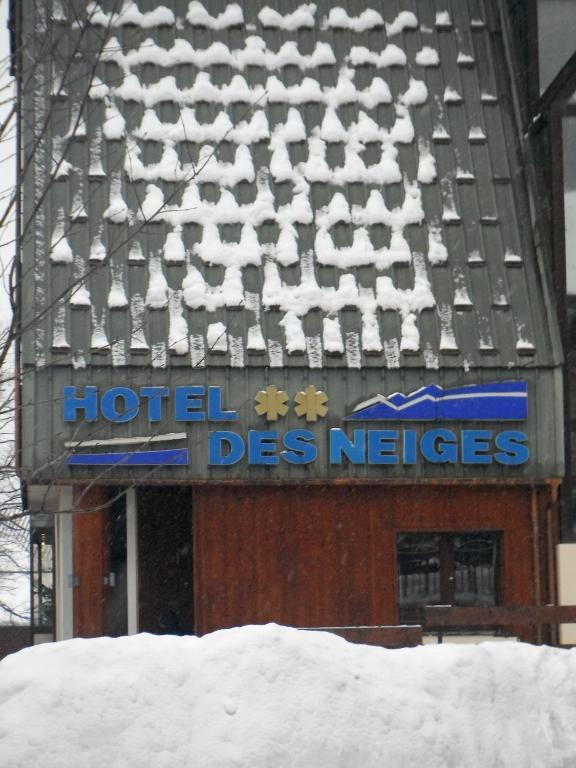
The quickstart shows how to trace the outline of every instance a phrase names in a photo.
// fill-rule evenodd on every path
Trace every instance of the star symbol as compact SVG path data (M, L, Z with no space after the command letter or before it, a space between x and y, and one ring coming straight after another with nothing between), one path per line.
M318 417L322 417L326 415L329 410L325 404L329 401L325 392L316 390L315 386L309 385L305 390L297 393L294 399L297 404L295 408L297 416L305 416L307 422L316 421Z
M278 390L275 385L269 385L265 390L261 390L256 394L255 399L257 404L255 407L256 413L261 416L265 414L267 421L273 421L277 420L279 416L284 416L288 411L288 407L287 403L289 398L286 392L282 390Z

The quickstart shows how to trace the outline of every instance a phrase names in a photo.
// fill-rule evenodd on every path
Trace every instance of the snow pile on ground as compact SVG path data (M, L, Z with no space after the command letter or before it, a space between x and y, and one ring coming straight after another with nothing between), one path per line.
M225 630L201 638L141 635L131 638L76 640L24 650L0 663L0 762L3 768L111 768L186 768L364 768L443 767L570 768L576 764L576 652L510 643L488 643L477 646L431 646L391 651L349 644L335 636L268 625Z

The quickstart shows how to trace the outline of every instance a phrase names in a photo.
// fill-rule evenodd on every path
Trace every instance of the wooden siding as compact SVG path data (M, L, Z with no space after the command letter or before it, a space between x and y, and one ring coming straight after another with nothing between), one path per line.
M108 572L108 512L107 503L109 496L107 487L94 486L87 488L78 487L74 489L73 540L73 555L75 584L74 593L74 637L93 637L106 634L107 598L107 589L104 580Z
M194 489L195 587L196 631L201 633L241 624L275 622L301 627L394 624L398 622L395 536L402 531L500 531L502 535L502 603L522 605L549 600L546 523L547 488L501 486L297 486L289 487L210 487ZM518 634L527 639L533 637L530 628L518 628ZM538 544L534 546L534 514L538 530Z

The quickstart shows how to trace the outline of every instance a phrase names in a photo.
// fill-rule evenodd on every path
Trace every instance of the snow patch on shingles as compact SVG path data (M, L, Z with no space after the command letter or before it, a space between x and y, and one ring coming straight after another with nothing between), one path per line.
M182 238L182 226L176 226L174 231L167 234L163 249L163 255L165 262L174 264L175 263L184 263L186 259L186 250Z
M398 340L394 338L384 340L384 354L386 362L386 366L391 369L400 368L400 348Z
M439 66L440 62L439 54L436 49L429 46L425 46L416 54L415 61L417 65L425 67L434 67Z
M171 102L181 106L192 106L199 101L227 106L238 103L246 103L254 106L266 99L269 104L284 103L296 106L307 103L325 104L335 109L345 104L358 104L367 109L373 109L378 105L391 103L392 99L389 87L383 79L375 76L368 87L360 91L353 83L354 70L342 68L336 86L321 86L318 80L305 76L300 83L288 86L276 76L269 76L265 85L250 86L242 75L234 75L229 83L219 86L213 83L208 72L199 72L190 88L179 88L174 76L165 76L155 83L145 85L133 74L124 76L122 84L110 89L115 98L128 102L132 101L150 108L162 103Z
M431 152L429 143L420 138L419 143L419 161L417 175L418 182L425 184L431 184L436 178L436 162L434 157Z
M135 26L145 29L162 26L172 26L177 22L173 11L165 6L159 5L153 11L141 12L134 0L124 0L121 9L116 13L107 13L95 2L89 2L86 7L86 12L89 23L95 26L100 26L108 29L128 25Z
M97 262L106 260L107 252L105 246L102 239L101 227L99 233L94 236L90 247L89 260L92 262Z
M244 295L244 301L247 310L252 312L254 316L254 323L249 326L247 336L247 343L246 347L249 352L266 352L266 345L262 331L261 324L261 318L260 295L257 293L246 291Z
M432 225L428 227L428 251L427 255L429 263L434 266L445 264L448 258L448 251L442 240L442 231L440 227L432 226Z
M504 263L508 265L513 265L517 266L522 264L523 260L521 255L515 253L508 248L507 248L505 252L504 259Z
M226 6L225 10L215 16L210 15L202 3L194 0L189 3L186 19L191 26L196 26L203 27L215 30L220 30L242 25L244 22L244 18L241 6L237 3L233 3Z
M446 304L438 305L438 314L440 321L441 332L440 339L440 343L439 347L441 352L457 352L458 348L455 337L452 320L453 318L452 308Z
M56 222L51 239L50 258L53 263L64 264L73 262L74 258L72 249L68 240L65 222L65 216L64 209L60 208L57 213L56 218Z
M130 48L125 53L116 38L111 38L102 53L102 60L116 62L128 77L134 68L147 64L163 68L173 68L185 64L190 64L199 69L205 69L212 66L225 66L242 71L249 67L259 67L269 70L278 70L288 66L295 66L303 71L323 66L332 66L337 62L330 43L317 41L311 54L302 54L295 41L285 41L277 51L270 50L262 37L251 35L246 38L242 48L230 48L224 43L217 41L204 48L193 47L189 41L183 38L177 38L171 48L164 48L151 38L142 41L137 48Z
M92 307L91 311L92 327L92 332L90 346L91 350L98 352L104 352L109 350L110 346L106 332L106 324L107 314L105 309L103 308L99 314L96 308Z
M206 349L204 337L200 334L191 334L189 340L191 362L191 366L195 368L206 367Z
M54 179L62 179L68 177L74 169L73 165L63 157L67 147L66 141L65 137L54 135L52 138L52 147L51 156L52 168L51 172Z
M142 352L150 350L146 339L144 326L145 310L145 305L142 296L138 293L134 293L130 300L130 315L131 319L130 342L130 351Z
M76 285L70 293L70 297L69 302L72 307L89 307L91 304L90 292L86 284L86 265L84 260L81 256L77 255L73 259L74 268L73 271L73 280Z
M392 23L386 23L386 32L389 37L400 33L407 29L417 29L418 25L418 20L415 14L409 11L401 11Z
M446 86L445 88L443 100L444 100L444 103L451 104L458 104L462 102L462 97L458 91L454 88L450 86Z
M516 326L517 341L516 344L516 350L521 353L535 353L535 345L529 340L525 323L517 319Z
M380 13L372 9L367 9L358 16L349 16L345 8L339 7L333 7L330 11L328 16L324 18L321 25L322 29L349 29L355 32L361 33L368 30L384 26L384 21Z
M116 224L124 224L130 218L131 214L129 209L122 195L122 183L121 174L118 172L113 175L110 184L109 207L103 212L103 218L107 219Z
M404 105L409 106L421 105L425 103L428 97L428 91L426 85L422 80L418 80L414 78L410 78L408 90L403 93L400 97L400 100Z
M284 367L284 351L281 343L276 340L268 339L267 344L269 362L271 367L276 368L280 368Z
M306 339L303 328L301 319L294 311L287 311L284 316L278 323L284 329L286 350L288 354L302 353L306 352Z
M151 351L151 363L152 367L162 369L166 368L167 364L167 350L166 343L161 341L153 344Z
M184 315L184 311L182 305L182 291L179 290L170 292L168 304L169 316L169 332L168 347L170 352L179 355L183 355L187 354L189 350L188 335L188 326Z
M347 366L353 369L360 369L362 366L362 359L359 334L353 331L345 332L345 350Z
M319 335L306 336L306 350L309 368L314 369L321 369L323 366L323 361L322 342Z
M126 134L126 122L124 118L113 101L109 99L105 109L105 120L103 124L103 133L105 138L110 141L122 140Z
M439 360L438 356L431 346L429 342L427 342L423 351L423 354L426 368L435 370L439 369Z
M209 323L207 327L206 337L207 347L209 352L223 354L227 352L228 348L228 336L226 326L221 322Z
M401 331L401 351L419 351L419 334L416 324L417 316L424 310L431 309L436 306L423 257L415 252L413 256L414 270L414 287L410 289L399 289L395 287L390 277L377 277L376 282L376 297L378 305L383 311L391 310L399 313L402 322Z
M435 24L437 28L450 28L452 25L452 23L449 11L445 10L437 11L435 18Z
M52 347L57 350L64 351L71 349L67 339L66 320L66 310L62 301L58 306L54 318L52 336Z
M352 46L346 59L352 67L357 67L367 65L372 65L377 68L385 68L397 66L404 67L407 61L406 53L398 46L394 44L389 44L381 51L375 52L364 46Z
M200 123L196 118L195 110L188 107L182 107L175 123L161 121L153 108L145 110L140 126L132 132L132 136L142 140L176 144L180 142L186 142L203 144L225 140L233 143L249 145L265 141L270 137L270 132L266 114L262 109L256 109L249 120L233 123L227 113L223 111L218 112L214 119L208 123Z
M162 309L166 308L169 294L167 281L162 269L162 263L159 255L151 255L148 262L149 268L149 276L147 292L145 301L146 305L153 309Z
M339 318L336 316L334 317L325 317L323 320L323 333L322 335L324 348L328 354L344 354L344 346Z
M162 157L160 161L146 166L140 160L140 149L134 145L130 146L130 151L125 160L125 171L130 181L162 181L179 183L189 181L197 176L201 178L202 183L215 183L220 186L233 187L243 181L250 183L255 182L255 169L249 148L244 145L237 145L234 162L218 161L214 146L208 145L200 146L198 163L181 163L177 152L170 142L165 142Z
M229 333L229 341L230 363L231 367L236 368L243 368L245 364L245 357L244 346L242 337L236 337Z
M90 155L88 171L88 178L104 178L106 175L102 163L102 129L98 126L94 130L93 137L90 143Z
M453 274L454 296L454 306L457 308L471 308L473 305L469 295L468 289L465 276L461 268L457 267L453 267Z
M292 31L303 28L313 28L315 23L315 17L317 6L313 3L301 5L294 11L285 15L281 14L276 10L266 5L258 14L258 19L263 27Z
M122 265L118 265L113 268L112 272L113 274L110 289L108 295L107 304L109 309L122 309L128 307L128 301L124 285Z
M120 367L126 365L126 344L124 339L114 339L111 345L111 353L112 365L115 367Z

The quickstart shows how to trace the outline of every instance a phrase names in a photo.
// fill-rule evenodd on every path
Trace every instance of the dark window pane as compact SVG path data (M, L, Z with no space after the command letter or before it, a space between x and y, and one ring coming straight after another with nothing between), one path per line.
M417 623L419 618L418 609L426 605L440 603L440 576L439 572L440 550L440 536L436 534L400 534L397 540L397 547L399 586L399 602L401 622L406 623Z
M421 610L425 605L450 604L458 606L491 606L499 604L499 534L495 532L468 532L464 533L420 533L400 534L397 538L399 620L403 623L417 623L422 619Z

